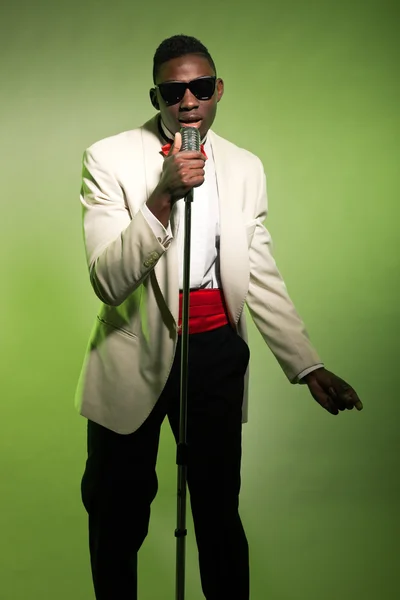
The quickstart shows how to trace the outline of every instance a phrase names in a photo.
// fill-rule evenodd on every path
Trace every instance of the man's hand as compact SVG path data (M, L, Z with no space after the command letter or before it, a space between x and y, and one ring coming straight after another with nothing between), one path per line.
M165 159L163 168L163 172L160 180L159 187L170 194L172 202L184 197L192 188L201 186L204 181L205 172L204 174L205 156L199 151L189 151L181 152L182 137L179 132L175 134L174 142L168 155Z
M182 141L182 137L179 132L175 134L174 142L167 157L165 158L161 178L157 186L147 201L147 206L160 222L167 226L172 208L173 204L178 200L184 197L192 188L201 186L204 181L205 172L204 174L205 157L201 152L191 151L180 152Z
M324 368L320 368L313 371L304 377L304 381L306 382L313 397L320 405L332 414L336 415L340 412L347 409L351 411L354 407L359 411L363 409L363 405L354 389L342 379Z

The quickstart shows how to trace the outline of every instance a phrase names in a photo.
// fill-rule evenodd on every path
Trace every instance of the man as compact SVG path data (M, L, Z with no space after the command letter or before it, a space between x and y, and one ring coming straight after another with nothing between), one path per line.
M353 389L323 366L290 299L271 254L269 232L263 227L267 206L264 170L259 158L216 135L211 129L224 88L208 50L196 39L177 35L160 44L154 57L154 84L149 97L158 114L142 127L97 142L85 152L81 195L86 251L92 287L102 303L89 344L77 394L79 410L88 420L88 459L82 482L82 498L88 514L92 573L97 600L121 600L137 598L137 553L147 534L151 503L157 492L156 461L162 419L168 416L174 435L178 438L181 300L183 252L183 197L193 187L188 412L188 479L203 591L207 600L249 600L249 565L247 541L238 512L239 499L242 422L247 420L248 352L244 308L245 301L257 326L290 381L306 383L314 399L333 414L362 405ZM198 127L204 146L200 152L181 152L181 127Z

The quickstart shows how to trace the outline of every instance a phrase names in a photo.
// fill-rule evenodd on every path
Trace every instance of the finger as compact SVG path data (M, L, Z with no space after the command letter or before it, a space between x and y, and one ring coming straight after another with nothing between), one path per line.
M334 405L341 411L346 410L348 407L347 403L343 400L339 394L338 394L333 386L332 386L328 388L328 393Z
M354 390L351 390L351 394L349 396L349 404L348 408L351 409L355 408L359 411L363 409L363 404L357 394Z
M309 387L311 393L314 399L326 410L332 414L335 415L339 414L339 411L333 400L328 393L324 391L324 390L318 382L314 381Z
M180 172L179 176L182 183L182 184L186 185L190 185L192 179L196 178L200 178L204 179L205 175L204 170L203 168L193 168L195 169L191 169L185 170Z
M198 187L204 183L204 174L200 172L199 173L193 176L187 177L182 183L182 185L189 187L189 188Z
M168 156L173 155L174 155L180 152L181 147L182 143L182 137L180 132L177 132L175 135L173 144L168 155Z
M357 410L362 410L363 405L357 394L354 389L350 386L348 384L344 383L341 390L340 389L339 395L341 399L346 405L346 409L352 410L355 406Z
M190 161L194 161L198 163L202 163L203 166L205 163L206 158L200 152L194 151L190 151L184 150L186 151L181 151L179 154L179 160L183 163L189 162Z
M183 154L185 153L180 153L179 158L175 158L178 169L184 170L191 169L204 169L205 164L203 160L198 158L184 157Z
M193 179L191 183L192 187L196 188L201 186L204 182L204 177L201 177Z
M203 180L205 175L203 169L194 169L185 173L184 182L190 184L193 179L197 179L202 178Z

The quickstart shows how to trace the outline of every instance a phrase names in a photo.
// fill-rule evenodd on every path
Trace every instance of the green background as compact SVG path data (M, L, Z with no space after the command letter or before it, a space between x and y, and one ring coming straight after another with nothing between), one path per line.
M397 3L385 1L267 1L139 2L132 0L49 1L1 3L1 140L1 269L0 600L89 600L93 598L87 549L86 516L80 503L79 486L85 458L85 422L73 410L73 394L85 347L98 304L89 284L84 255L78 198L82 151L97 139L138 126L154 114L148 99L154 50L163 38L180 32L197 36L207 45L227 86L214 128L220 134L261 156L268 175L270 210L268 225L274 239L275 255L293 299L326 366L350 382L365 402L365 411L333 417L318 407L304 387L290 385L254 327L250 328L252 380L249 424L245 426L241 509L251 548L252 600L390 600L398 597L400 561L399 408L398 376L399 330L399 9ZM140 555L140 600L174 599L176 470L172 436L165 426L159 457L160 490L153 506L150 534ZM187 599L202 599L191 523L188 544Z

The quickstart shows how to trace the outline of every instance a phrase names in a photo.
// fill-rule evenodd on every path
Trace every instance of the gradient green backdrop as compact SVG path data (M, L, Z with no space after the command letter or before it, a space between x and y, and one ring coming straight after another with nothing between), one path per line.
M74 413L73 393L89 331L98 305L88 281L81 232L79 194L82 150L100 138L140 125L154 113L148 100L153 52L162 39L179 32L197 36L209 47L227 87L214 128L220 134L260 155L269 177L270 225L277 259L293 299L326 366L352 383L365 403L365 412L331 416L316 405L305 388L290 385L253 326L250 331L252 378L250 420L244 431L243 480L241 510L251 546L252 600L389 600L398 598L400 560L399 537L399 288L399 9L395 2L286 0L174 2L28 0L1 5L1 269L0 600L92 600L85 518L78 491L85 458L85 421ZM140 559L140 600L174 599L176 473L172 437L165 427L159 457L160 490L153 507L151 529ZM202 599L191 523L188 544L187 599Z

